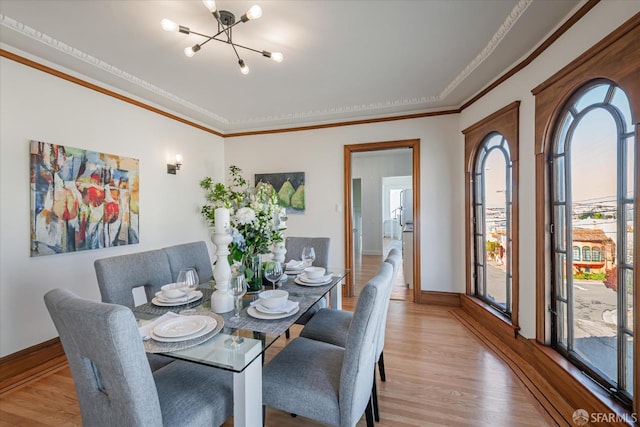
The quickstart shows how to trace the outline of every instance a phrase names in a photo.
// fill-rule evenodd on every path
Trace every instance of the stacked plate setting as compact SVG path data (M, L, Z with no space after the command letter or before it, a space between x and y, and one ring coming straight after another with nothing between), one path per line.
M204 315L190 315L188 316L182 316L170 319L161 323L154 328L151 333L151 338L157 341L164 342L178 342L198 338L207 334L214 330L217 326L217 322L213 317Z
M260 294L259 299L251 303L251 304L247 311L250 316L261 319L278 319L287 317L294 314L299 310L299 302L288 300L288 292L280 290L274 290L272 291L265 291ZM268 306L264 304L270 304Z
M176 306L185 304L193 302L202 299L203 295L201 291L196 290L196 291L191 292L187 295L174 298L170 298L165 295L162 291L156 292L156 297L152 299L152 304L159 306Z
M290 261L285 264L285 274L291 275L295 275L303 271L304 269L304 265L303 261L290 260Z
M311 278L307 277L306 273L302 273L297 275L295 282L300 285L307 286L320 286L325 285L331 282L333 278L331 272L317 278Z

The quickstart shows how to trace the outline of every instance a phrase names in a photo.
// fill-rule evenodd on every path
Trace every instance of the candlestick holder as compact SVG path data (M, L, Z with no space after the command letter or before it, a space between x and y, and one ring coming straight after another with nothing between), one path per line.
M287 251L284 242L278 242L273 244L272 249L273 256L273 260L277 262L284 263L285 259L285 255Z
M233 310L234 306L234 302L232 297L229 293L229 285L231 277L231 268L227 257L230 252L228 246L232 241L232 237L229 233L225 233L214 232L211 238L216 248L216 254L217 258L213 270L213 274L216 285L215 286L216 290L212 293L211 300L212 311L219 313L224 313Z

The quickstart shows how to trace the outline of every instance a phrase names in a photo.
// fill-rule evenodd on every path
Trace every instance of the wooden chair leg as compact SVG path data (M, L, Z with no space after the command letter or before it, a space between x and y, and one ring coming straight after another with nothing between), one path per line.
M375 421L378 422L380 421L379 410L378 402L377 389L375 370L375 367L374 370L374 374L372 390L372 399L373 413Z
M373 413L372 404L372 398L370 398L366 408L365 410L366 426L369 427L374 427Z
M380 374L381 381L386 381L386 379L384 363L383 351L382 351L379 358L378 362L378 366Z

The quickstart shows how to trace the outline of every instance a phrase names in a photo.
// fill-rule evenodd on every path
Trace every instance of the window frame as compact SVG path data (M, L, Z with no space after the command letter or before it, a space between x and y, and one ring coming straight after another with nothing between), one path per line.
M554 128L561 119L560 115L573 94L576 90L591 81L602 78L612 81L626 93L630 103L636 139L639 135L640 111L640 79L637 74L640 67L640 46L637 42L640 38L640 14L637 14L587 51L532 90L535 100L535 137L534 141L536 181L536 341L545 346L549 345L551 338L549 305L551 296L550 221L549 207L550 199L550 179L547 161L549 153L553 146ZM574 384L583 387L611 408L617 405L615 400L602 394L602 390L576 370L567 365L564 358L550 356L550 362L555 364L570 376L564 380L574 379ZM637 412L640 408L640 370L636 369L633 374L633 404L631 410ZM634 205L634 224L640 224L637 191L640 181L640 173L636 173L635 181L636 197ZM640 307L639 274L635 274L633 282L634 307ZM633 350L633 362L636 366L640 365L640 339L634 339ZM638 226L635 227L633 238L638 248ZM639 265L639 252L635 249L633 263ZM634 330L638 332L639 316L634 316ZM619 59L626 58L624 62Z
M498 133L506 140L511 158L511 310L510 318L497 308L490 306L483 300L481 305L488 308L490 312L510 325L516 332L520 330L519 323L519 192L518 184L519 176L519 111L520 101L515 101L462 131L465 137L465 237L466 293L471 299L481 301L475 296L473 275L475 271L473 217L473 176L475 169L478 152L490 135Z
M574 166L572 158L574 137L573 130L582 123L589 113L595 109L601 109L607 112L616 125L615 143L617 156L616 161L616 203L618 239L615 243L619 251L624 251L627 246L627 233L620 234L621 227L627 224L623 214L625 207L634 202L636 197L628 198L625 191L628 162L625 157L625 145L630 138L629 131L630 123L625 123L625 118L616 107L614 95L620 89L614 82L604 79L595 79L577 88L564 108L554 131L554 145L549 154L551 185L551 195L550 214L552 223L559 232L553 237L551 269L558 271L565 268L562 264L558 265L560 255L567 254L566 247L572 236L571 225L573 221L568 214L573 202L571 170ZM618 311L623 307L623 315L618 317L619 328L616 334L616 377L609 377L599 369L603 367L590 362L581 355L574 337L574 326L573 278L568 273L564 279L555 274L552 279L551 294L551 312L556 316L551 318L552 337L551 342L552 347L601 385L610 391L611 395L627 406L631 406L632 398L626 383L629 377L627 371L627 338L637 339L637 335L626 323L627 292L617 292L616 307ZM581 250L583 263L594 263L593 253L596 246L593 242L583 242ZM588 93L593 95L594 91L602 91L600 100L593 99L588 105L582 103ZM623 272L634 271L634 267L624 263L619 266ZM572 265L572 272L577 260L567 257L564 262ZM619 273L617 287L621 288L622 277ZM592 270L588 264L583 271L588 273ZM632 154L636 153L637 139ZM563 206L563 210L558 210L557 206ZM598 248L598 260L601 255Z

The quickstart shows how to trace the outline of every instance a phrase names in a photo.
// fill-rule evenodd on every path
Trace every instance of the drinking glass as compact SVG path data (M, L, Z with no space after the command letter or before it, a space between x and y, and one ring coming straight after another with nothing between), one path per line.
M240 311L242 307L242 302L241 298L247 293L247 283L244 274L239 274L237 275L232 275L228 291L234 298L234 312L233 319L240 319ZM230 347L234 347L245 341L242 337L233 335L225 341L225 344Z
M264 274L264 277L272 284L272 288L275 289L277 282L283 277L284 271L280 262L270 261L266 263Z
M315 251L313 247L304 247L302 251L302 255L301 256L303 263L304 267L310 267L313 263L315 259Z
M180 287L185 293L187 301L188 301L191 293L196 289L199 284L199 278L197 272L195 268L180 269L177 279L176 283L180 284Z

